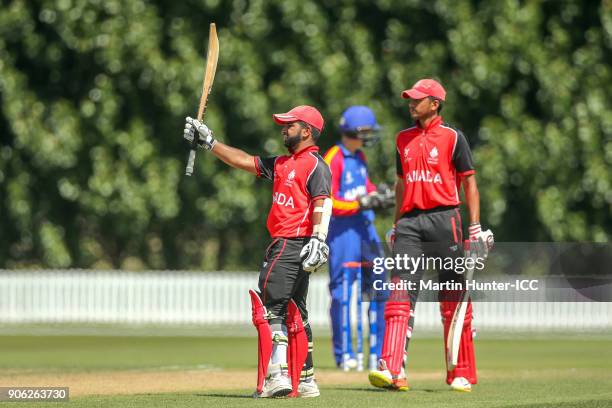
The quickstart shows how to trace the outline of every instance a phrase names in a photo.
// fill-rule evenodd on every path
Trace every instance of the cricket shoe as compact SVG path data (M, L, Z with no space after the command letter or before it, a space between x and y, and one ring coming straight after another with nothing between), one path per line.
M471 392L471 384L466 378L462 377L455 377L450 385L451 389L455 391L464 392Z
M402 367L399 375L393 375L387 368L385 360L379 359L377 370L370 371L368 377L370 384L376 387L399 391L406 391L410 388L408 386L404 368Z
M271 398L284 397L292 392L292 386L291 381L288 375L284 374L280 374L266 378L261 394L254 393L254 397L259 398Z
M298 386L298 393L299 397L306 398L316 397L320 396L320 392L317 384L314 379L311 379L307 381L301 381Z

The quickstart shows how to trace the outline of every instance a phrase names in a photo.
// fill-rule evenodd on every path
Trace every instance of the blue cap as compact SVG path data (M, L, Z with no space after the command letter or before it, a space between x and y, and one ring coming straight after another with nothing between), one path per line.
M365 106L357 105L359 106L352 106L345 110L342 115L340 120L339 127L340 131L349 132L354 132L367 129L372 130L378 130L380 127L372 110Z

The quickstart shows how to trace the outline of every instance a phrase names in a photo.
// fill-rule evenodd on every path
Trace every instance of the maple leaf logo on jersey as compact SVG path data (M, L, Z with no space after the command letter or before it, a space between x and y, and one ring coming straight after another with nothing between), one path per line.
M434 146L431 150L427 159L427 162L430 164L437 164L438 162L438 157L439 155L437 147Z
M287 173L287 177L285 181L284 180L284 185L290 187L293 185L296 174L295 170L293 169L288 175Z

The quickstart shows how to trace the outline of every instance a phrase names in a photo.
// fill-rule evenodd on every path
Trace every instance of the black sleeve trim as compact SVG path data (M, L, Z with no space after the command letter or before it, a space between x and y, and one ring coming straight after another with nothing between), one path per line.
M306 189L311 197L319 197L323 196L327 197L331 197L331 172L327 164L320 155L311 153L312 157L316 158L316 163L313 169L309 175L306 184Z
M474 164L472 155L470 147L466 137L461 131L455 130L457 134L457 140L456 140L453 154L452 159L454 165L457 173L462 174L472 172L474 171Z
M257 156L255 159L256 163L257 173L257 177L273 180L274 178L274 169L276 160L278 156L263 158Z

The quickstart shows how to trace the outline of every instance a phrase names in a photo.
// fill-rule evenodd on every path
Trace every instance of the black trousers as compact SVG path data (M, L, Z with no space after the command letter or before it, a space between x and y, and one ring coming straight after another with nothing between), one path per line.
M306 307L306 303L309 281L309 274L303 270L300 253L304 245L308 242L310 238L275 238L267 249L262 267L260 271L258 286L264 305L268 311L270 324L280 323L284 324L289 300L293 299L297 305L305 325L308 320L308 313Z
M396 223L396 236L393 251L393 256L398 255L402 256L406 255L410 258L456 259L463 256L463 240L461 218L458 209L454 207L441 207L430 210L417 210L406 214ZM415 282L416 290L409 291L411 309L415 308L418 296L420 283L427 268L422 267L417 269L412 268L406 269L394 269L392 277ZM443 265L437 264L438 282L464 282L464 274L457 274L454 269L444 267L444 262L439 262ZM443 299L442 296L451 296L455 298L456 294L449 294L438 292L439 300L454 300L452 299ZM436 264L432 260L431 264Z

